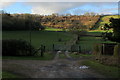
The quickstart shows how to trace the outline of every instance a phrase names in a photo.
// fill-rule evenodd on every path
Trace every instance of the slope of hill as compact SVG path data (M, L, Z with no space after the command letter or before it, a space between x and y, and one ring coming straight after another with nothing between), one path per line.
M56 28L64 29L62 28L66 29L71 27L75 27L74 26L80 29L89 29L93 28L97 21L99 20L100 16L99 15L93 16L86 16L82 15L76 16L78 15L64 16L54 16L50 15L52 16L41 16L40 19L39 19L42 25L47 27Z
M110 23L109 19L112 18L119 18L118 15L104 15L106 16L101 16L100 20L98 22L93 29L94 30L100 30L102 26L103 28L104 24L107 24L105 23L109 24Z

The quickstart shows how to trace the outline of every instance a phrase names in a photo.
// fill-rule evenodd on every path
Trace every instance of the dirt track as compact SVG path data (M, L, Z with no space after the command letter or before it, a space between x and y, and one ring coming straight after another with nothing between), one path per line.
M81 60L77 60L62 59L58 59L56 60L47 61L33 60L3 60L3 71L9 71L13 73L15 73L28 78L103 78L103 76L99 74L94 72L90 67L87 69L80 69L79 67L81 66L80 61L83 61ZM79 65L78 62L78 61L79 61Z

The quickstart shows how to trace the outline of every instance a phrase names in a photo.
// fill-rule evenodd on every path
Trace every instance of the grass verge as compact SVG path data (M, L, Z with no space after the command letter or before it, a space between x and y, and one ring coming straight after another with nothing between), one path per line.
M21 77L15 74L8 72L4 71L3 73L2 71L2 78L21 78Z
M44 54L44 57L36 56L3 56L2 59L6 59L15 60L52 60L53 59L53 55L49 53L47 54L48 53Z
M94 56L90 54L72 54L74 53L68 55L71 56L73 58L78 58L82 57L87 58ZM64 54L60 54L60 58L65 59L63 58L67 58Z
M94 70L97 72L101 73L101 74L105 75L106 78L120 78L119 75L120 77L119 71L120 73L120 68L111 66L104 65L96 62L95 61L91 61L85 60L87 61L83 61L82 64L89 66Z

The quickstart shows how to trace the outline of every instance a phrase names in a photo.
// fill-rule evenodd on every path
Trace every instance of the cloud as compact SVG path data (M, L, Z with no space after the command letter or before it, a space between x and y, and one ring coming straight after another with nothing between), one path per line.
M0 0L0 9L2 9L6 7L7 7L13 3L17 1L18 0Z
M79 14L77 15L82 14L83 14L87 12L93 12L99 14L117 14L118 12L118 10L120 10L120 7L119 9L117 3L118 4L117 2L96 2L90 3L91 2L87 3L82 6L81 6L78 8L73 9L69 10L70 12L74 14Z
M109 12L106 11L104 12L100 12L98 13L99 15L104 14L104 15L109 14L118 14L118 11L114 13L114 12L107 11Z
M102 12L107 11L119 10L120 10L120 8L109 8L111 9L106 9L102 10Z
M17 2L119 2L119 0L18 0ZM7 0L7 1L11 1L11 0ZM1 0L4 1L4 0ZM5 1L6 1L6 0Z
M50 3L46 2L33 3L35 2L31 3L27 3L27 5L31 5L32 7L32 13L36 14L40 14L45 15L43 14L48 15L49 15L53 13L63 13L68 10L72 8L79 7L77 6L85 4L83 3L69 2L48 2Z
M56 2L52 2L52 1L55 1L55 0L51 0L51 2L50 2L47 0L48 2L40 2L41 0L35 0L33 1L33 0L26 0L24 1L24 0L4 0L4 2L0 3L0 4L2 4L2 7L5 7L11 5L13 2L21 2L24 3L27 6L28 5L28 6L31 6L32 9L31 9L32 14L41 14L41 15L49 15L53 13L65 14L64 13L71 13L71 14L82 14L86 12L94 12L94 11L99 11L100 13L108 13L109 12L110 13L110 11L112 11L113 9L116 9L114 7L113 8L105 8L104 5L107 5L110 6L117 3L112 2L113 0L111 0L111 2L90 2L90 1L96 1L96 0L84 0L84 2L81 2L77 0L72 0L72 1L78 1L78 2L70 2L70 0L68 1L68 0L63 0L68 2L59 2L60 0L56 0ZM83 6L90 5L91 8L83 8ZM110 1L110 0L104 0L104 1ZM89 2L85 2L85 1L89 1ZM103 1L103 0L100 0L100 1ZM114 0L114 1L117 1L117 0ZM46 0L44 0L44 1L46 1ZM0 8L1 8L1 5ZM3 0L2 0L3 1ZM42 0L43 1L43 0ZM92 6L92 7L91 6Z
M95 11L96 13L107 14L112 14L112 11L119 9L115 7L117 6L115 5L117 5L118 8L118 1L120 0L84 0L84 2L81 0L82 1L78 0L71 0L73 1L69 0L70 1L66 0L62 0L64 1L62 2L63 1L59 2L61 0L51 0L51 2L41 2L41 0L37 1L39 0L34 0L35 1L30 3L33 7L32 9L32 13L37 14L43 14L48 15L54 13L62 13L60 14L64 13L79 14L84 14L86 12L93 12ZM90 9L86 9L88 8L85 9L79 8L85 5L90 5L94 7ZM105 7L106 5L110 7L109 8L107 7L108 8ZM29 1L33 1L33 0L26 0ZM33 3L35 2L38 1L36 5L36 3ZM43 0L45 1L47 0ZM112 8L111 6L112 4ZM55 1L57 2L54 2ZM76 2L77 1L79 2Z

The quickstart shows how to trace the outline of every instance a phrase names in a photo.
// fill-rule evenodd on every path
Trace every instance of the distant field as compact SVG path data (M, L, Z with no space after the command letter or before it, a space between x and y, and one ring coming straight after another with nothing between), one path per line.
M43 45L47 46L46 49L51 50L52 49L52 45L55 44L63 44L73 38L74 35L71 34L66 32L62 32L52 31L32 31L31 34L31 44L37 48L39 48L42 43ZM3 31L2 36L3 34L2 39L22 39L28 41L30 41L30 32L28 31ZM61 38L62 41L60 42L57 40L59 39Z
M111 41L105 41L101 38L103 37L99 37L87 36L82 36L84 37L80 37L80 40L78 44L79 45L81 46L81 50L84 52L85 51L92 51L94 47L95 44L100 43L115 43ZM87 34L92 35L96 35L97 36L101 35L102 32L87 32Z
M64 31L62 29L52 28L47 27L46 29L45 27L45 31Z

